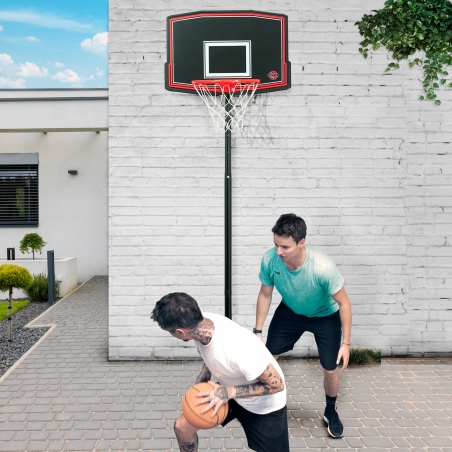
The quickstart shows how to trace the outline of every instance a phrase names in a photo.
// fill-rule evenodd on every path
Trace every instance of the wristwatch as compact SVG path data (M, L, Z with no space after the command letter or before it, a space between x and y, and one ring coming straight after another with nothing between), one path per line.
M255 328L253 328L253 332L254 334L258 333L262 333L262 330L259 330Z

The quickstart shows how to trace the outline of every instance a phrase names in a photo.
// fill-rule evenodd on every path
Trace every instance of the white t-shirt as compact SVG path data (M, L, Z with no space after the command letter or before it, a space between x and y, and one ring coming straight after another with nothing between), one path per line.
M226 317L218 314L208 313L203 313L204 318L210 319L215 325L214 333L212 339L207 346L198 341L194 341L198 350L210 372L220 384L234 386L251 384L257 382L257 377L262 374L270 362L284 381L284 376L280 367L263 343L254 333L240 326ZM286 388L282 391L269 395L235 398L236 402L249 411L256 414L266 414L283 408L286 404Z

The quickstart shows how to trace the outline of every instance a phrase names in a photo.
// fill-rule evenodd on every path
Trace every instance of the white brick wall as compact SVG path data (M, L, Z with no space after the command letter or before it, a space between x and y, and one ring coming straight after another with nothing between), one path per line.
M326 252L334 258L344 276L354 309L353 345L380 348L385 356L452 354L452 155L452 91L440 91L441 107L417 100L421 92L421 70L407 68L384 74L389 55L382 48L366 61L358 52L360 37L354 23L367 13L382 6L384 0L319 0L315 2L250 0L245 8L288 14L289 20L289 56L292 63L292 89L258 97L247 115L245 131L233 135L233 319L242 325L253 327L256 297L260 286L257 275L262 253L272 246L271 228L280 214L294 211L305 219L308 226L307 243ZM187 358L196 356L192 344L185 345L162 332L148 317L157 299L171 291L186 291L197 299L204 310L223 313L223 199L224 137L215 134L203 102L197 97L164 90L163 66L166 61L166 16L196 10L241 8L241 3L212 0L173 1L153 0L110 0L110 359ZM292 354L296 356L316 355L313 336L305 335ZM271 314L279 300L275 296Z

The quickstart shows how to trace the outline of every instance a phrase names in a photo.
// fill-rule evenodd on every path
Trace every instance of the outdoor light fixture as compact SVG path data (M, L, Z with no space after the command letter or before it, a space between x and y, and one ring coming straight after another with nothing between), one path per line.
M76 170L68 170L68 174L73 175L77 175L78 173L78 171Z

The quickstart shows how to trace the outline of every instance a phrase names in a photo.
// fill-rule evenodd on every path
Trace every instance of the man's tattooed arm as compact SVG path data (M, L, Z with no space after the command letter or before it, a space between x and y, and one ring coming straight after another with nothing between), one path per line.
M200 393L196 396L201 399L196 405L209 404L200 413L204 413L212 409L212 416L216 414L219 408L230 399L244 397L259 396L273 394L282 391L285 385L282 377L272 364L269 364L262 374L257 378L258 382L247 385L229 386L220 385L210 382L215 387L212 391Z
M211 378L211 373L207 366L204 364L203 368L202 368L200 373L197 378L195 382L195 384L203 382L208 382Z
M227 386L229 398L235 398L257 396L273 394L281 391L284 389L285 385L282 377L272 364L269 364L262 374L257 378L258 382L247 385L233 386Z

